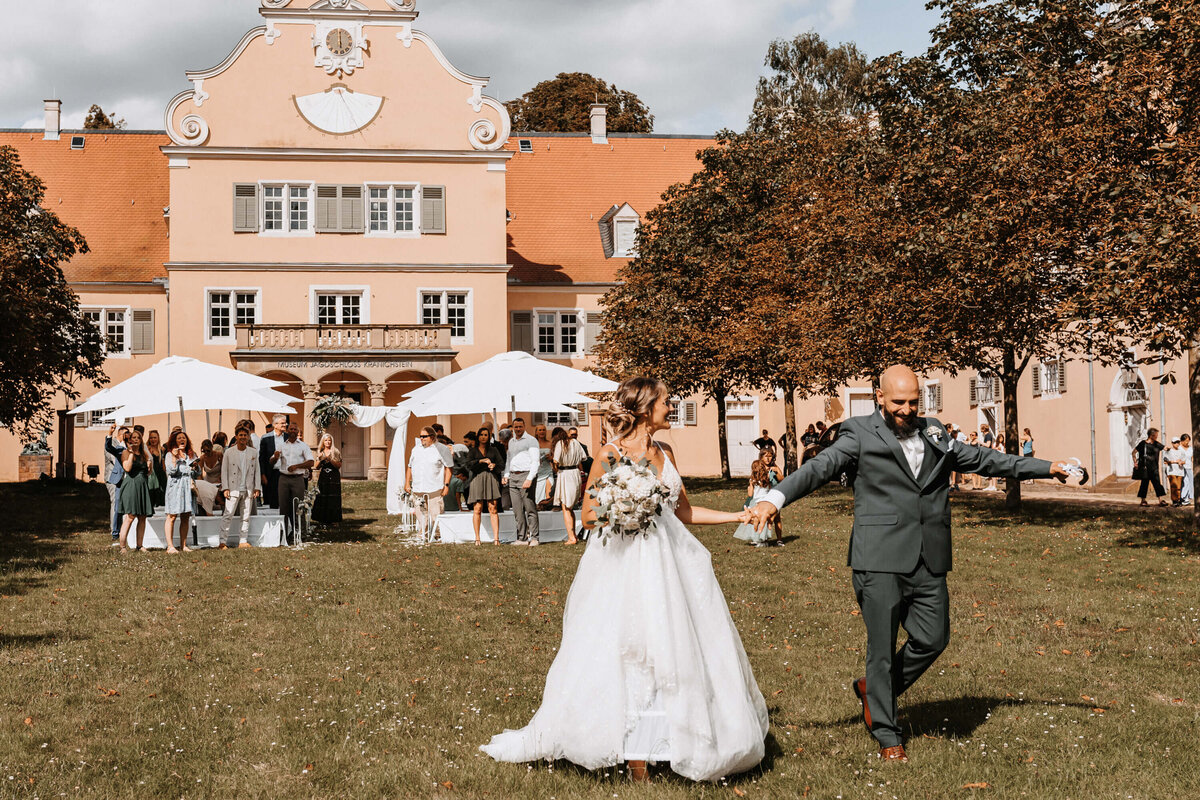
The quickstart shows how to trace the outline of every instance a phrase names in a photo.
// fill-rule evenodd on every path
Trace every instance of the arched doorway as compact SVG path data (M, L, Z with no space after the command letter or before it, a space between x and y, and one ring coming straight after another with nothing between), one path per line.
M342 477L349 479L363 479L367 477L368 463L368 430L349 423L334 423L326 431L332 436L336 447L340 450L343 462ZM369 379L361 374L345 370L336 370L323 375L318 382L320 396L332 395L345 397L360 405L370 405ZM312 446L317 446L318 442L314 431Z
M1110 457L1112 474L1119 477L1131 477L1133 469L1133 449L1145 436L1150 424L1148 385L1138 369L1122 369L1112 383L1108 408L1110 435Z

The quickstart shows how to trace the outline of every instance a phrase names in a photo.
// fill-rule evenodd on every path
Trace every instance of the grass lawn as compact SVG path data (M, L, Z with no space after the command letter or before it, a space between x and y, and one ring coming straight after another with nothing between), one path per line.
M476 750L495 732L524 725L536 707L561 631L562 608L581 550L554 545L537 548L450 546L403 549L383 511L383 486L377 483L346 486L347 521L302 550L119 554L109 547L103 486L0 485L0 797L467 797L471 798L898 797L1164 798L1200 796L1200 647L1200 546L1185 515L1156 509L1102 509L1030 501L1021 515L1006 514L994 498L955 498L956 568L950 576L953 632L949 650L900 703L911 764L880 765L848 686L862 671L865 637L845 564L852 498L833 487L785 511L786 548L756 549L732 540L729 529L701 529L772 716L767 758L759 770L718 785L696 785L660 772L650 787L633 787L616 769L592 774L564 764L526 766L494 763ZM692 480L692 502L730 509L740 504L742 486Z

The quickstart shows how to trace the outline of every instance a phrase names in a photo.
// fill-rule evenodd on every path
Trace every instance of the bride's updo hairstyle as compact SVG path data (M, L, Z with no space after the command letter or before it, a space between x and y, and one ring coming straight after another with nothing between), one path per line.
M619 440L630 434L642 420L648 417L657 401L666 394L666 386L661 380L647 377L636 377L627 379L621 383L615 393L613 401L609 405L605 423L612 440Z

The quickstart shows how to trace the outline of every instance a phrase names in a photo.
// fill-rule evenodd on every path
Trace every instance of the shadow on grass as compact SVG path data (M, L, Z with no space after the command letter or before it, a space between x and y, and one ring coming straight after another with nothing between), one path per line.
M5 511L0 517L0 593L11 595L22 594L45 585L51 575L80 551L76 537L87 534L106 534L110 531L109 498L103 484L30 481L23 483L0 484L0 505Z
M85 637L63 634L50 633L32 634L11 634L0 632L0 652L10 649L20 649L37 646L43 644L56 644L64 640L77 641Z

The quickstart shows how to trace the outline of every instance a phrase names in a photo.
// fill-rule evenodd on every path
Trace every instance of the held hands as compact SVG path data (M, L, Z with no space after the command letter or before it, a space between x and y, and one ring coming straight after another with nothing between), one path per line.
M747 512L749 518L747 521L754 525L756 532L761 533L779 512L774 505L765 501L761 501L755 505L753 509L748 509Z

